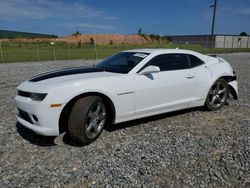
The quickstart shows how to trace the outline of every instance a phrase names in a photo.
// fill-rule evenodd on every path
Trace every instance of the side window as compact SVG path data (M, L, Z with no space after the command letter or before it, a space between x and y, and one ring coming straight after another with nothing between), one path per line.
M189 68L189 63L188 58L186 54L166 54L165 57L167 66L167 70L174 70L185 69Z
M161 71L167 71L176 70L185 69L189 68L189 63L188 58L186 54L162 54L164 55L160 55L152 59L149 63L149 65L152 65L159 66Z
M195 67L199 66L203 64L204 64L204 62L195 56L191 55L189 55L190 63L192 68Z
M159 66L157 67L159 67L161 71L163 71L165 62L164 55L159 55L155 57L151 60L150 61L147 65Z

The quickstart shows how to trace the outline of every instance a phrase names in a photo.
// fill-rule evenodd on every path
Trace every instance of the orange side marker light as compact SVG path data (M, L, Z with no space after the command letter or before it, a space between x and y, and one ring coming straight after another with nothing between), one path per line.
M54 107L61 107L63 105L61 104L52 104L49 106L53 108Z

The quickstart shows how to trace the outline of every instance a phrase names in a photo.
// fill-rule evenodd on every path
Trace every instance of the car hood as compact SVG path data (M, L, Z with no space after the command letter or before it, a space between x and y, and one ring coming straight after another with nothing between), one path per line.
M100 68L96 67L75 67L77 68L72 68L64 69L53 71L43 73L39 75L35 76L29 80L27 81L34 84L36 83L40 85L47 85L62 84L66 82L74 81L80 79L93 79L103 77L107 77L111 76L120 75L120 73L117 73L107 72Z

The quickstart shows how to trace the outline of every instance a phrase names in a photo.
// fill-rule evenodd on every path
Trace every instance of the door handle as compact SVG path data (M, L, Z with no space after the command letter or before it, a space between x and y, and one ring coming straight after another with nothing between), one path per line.
M187 79L191 79L195 77L193 74L188 74L186 77Z

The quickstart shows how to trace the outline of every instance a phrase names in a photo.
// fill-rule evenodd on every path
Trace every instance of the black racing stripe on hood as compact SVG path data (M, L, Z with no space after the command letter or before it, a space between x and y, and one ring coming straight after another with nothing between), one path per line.
M70 75L78 74L89 73L97 72L101 72L104 70L96 67L89 67L87 68L78 68L66 69L55 71L44 73L36 76L30 79L29 81L33 82L37 82L48 79Z

